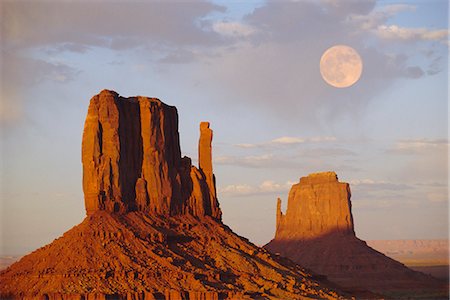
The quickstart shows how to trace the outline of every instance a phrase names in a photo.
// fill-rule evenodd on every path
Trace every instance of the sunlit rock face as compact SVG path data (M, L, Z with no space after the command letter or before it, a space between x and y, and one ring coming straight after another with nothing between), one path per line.
M351 212L350 194L350 188L348 184L339 182L336 173L332 172L325 172L321 173L317 173L301 178L298 184L293 185L289 193L288 204L286 215L281 212L281 200L278 198L276 232L275 239L279 240L286 239L306 239L313 238L331 233L337 233L345 235L354 235L354 229L353 220Z
M176 215L188 212L197 216L209 215L217 219L221 219L221 212L217 201L214 175L212 169L212 155L211 151L212 131L207 122L201 123L200 130L199 155L200 168L192 167L189 158L181 158L178 128L178 116L176 108L165 104L156 98L138 97L123 98L113 91L104 90L91 99L85 123L82 145L83 181L86 211L88 215L100 210L121 213L138 210L163 215Z
M357 290L365 290L390 296L396 293L443 291L443 285L431 277L409 269L402 264L369 247L365 242L357 238L355 234L350 200L351 194L349 184L338 181L337 174L333 172L314 173L301 178L299 183L292 186L289 195L286 215L281 212L281 200L277 199L276 224L276 231L274 239L264 246L270 251L289 258L319 274L326 275L328 279L350 289Z

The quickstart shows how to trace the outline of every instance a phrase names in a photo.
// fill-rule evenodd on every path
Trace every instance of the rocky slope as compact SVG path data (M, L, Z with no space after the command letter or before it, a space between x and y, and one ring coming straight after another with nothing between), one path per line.
M337 176L333 171L313 174L301 178L299 183L294 185L289 194L287 210L285 216L281 211L281 199L277 203L277 221L275 238L264 247L272 252L287 257L320 274L326 275L328 279L344 287L354 290L362 289L384 294L401 296L403 292L409 293L411 291L416 294L424 292L429 295L437 291L437 295L445 296L446 290L440 282L430 276L411 270L402 264L369 247L365 242L357 238L355 234L350 201L351 194L349 185L338 181Z
M156 99L141 97L123 98L114 92L105 90L91 99L84 130L82 147L83 183L87 216L84 221L50 244L33 252L0 273L0 297L51 299L233 299L307 299L311 298L332 299L342 296L331 289L326 281L317 281L313 276L291 261L274 256L235 234L221 222L221 213L217 199L211 152L212 133L208 123L200 124L199 167L192 166L189 158L181 156L178 132L178 120L176 108L167 105Z

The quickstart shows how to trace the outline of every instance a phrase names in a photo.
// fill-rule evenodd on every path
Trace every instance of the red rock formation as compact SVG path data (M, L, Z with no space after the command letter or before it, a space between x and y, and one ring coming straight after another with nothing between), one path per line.
M339 182L334 171L314 174L301 178L298 184L293 185L289 194L286 216L281 211L281 200L277 199L276 225L277 223L275 238L264 247L269 250L291 259L319 274L325 275L332 281L346 288L356 291L361 289L383 294L399 296L401 292L417 294L419 290L438 292L445 296L448 292L441 283L431 277L409 269L402 264L368 247L366 243L356 237L351 210L350 189L348 184Z
M220 221L221 215L217 199L211 156L212 133L207 122L200 124L199 169L192 165L188 157L181 158L179 144L177 110L156 99L141 97L123 98L110 91L103 91L91 100L84 130L82 147L83 179L87 217L82 222L48 245L33 252L0 273L0 298L67 299L196 299L200 300L231 299L299 299L310 298L335 299L339 295L327 287L327 283L317 281L308 273L291 261L275 257L234 233Z
M83 183L87 215L99 210L121 213L136 210L140 210L163 215L174 215L188 212L200 216L208 215L220 220L221 213L216 196L211 156L212 132L209 128L209 123L202 123L199 146L200 170L193 169L189 175L185 170L188 166L182 166L178 127L178 115L175 107L169 106L154 98L138 97L124 98L111 91L105 90L92 98L89 107L84 129L82 147Z
M338 182L337 175L333 172L320 173L312 174L307 177L302 177L299 183L292 186L289 195L286 216L281 213L281 200L278 198L277 209L277 229L275 239L279 240L288 239L306 239L327 234L331 232L335 233L348 234L354 235L354 226L351 212L350 195L350 189L347 183Z
M204 175L206 182L208 190L209 198L209 204L211 211L211 216L221 219L221 212L219 208L216 193L215 177L213 173L212 160L212 149L211 145L213 136L213 131L208 127L210 126L209 122L202 122L200 125L200 131L199 148L198 152L199 156L199 168Z

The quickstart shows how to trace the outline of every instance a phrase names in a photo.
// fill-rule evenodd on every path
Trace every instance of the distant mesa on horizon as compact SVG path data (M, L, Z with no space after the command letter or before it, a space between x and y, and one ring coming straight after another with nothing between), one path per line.
M339 182L336 172L314 173L300 179L299 183L293 185L289 193L287 210L284 215L281 210L281 199L277 199L276 222L276 231L274 239L264 246L268 250L291 259L319 274L325 275L330 280L346 288L357 290L367 290L390 297L396 295L411 295L411 291L417 294L435 292L448 295L448 290L444 283L428 275L415 271L371 248L363 241L356 237L351 209L351 193L349 183Z

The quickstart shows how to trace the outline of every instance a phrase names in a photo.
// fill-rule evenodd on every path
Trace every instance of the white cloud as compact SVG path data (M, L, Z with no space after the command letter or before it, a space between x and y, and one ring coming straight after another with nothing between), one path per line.
M353 14L349 16L347 22L354 24L358 27L363 30L370 30L378 27L378 26L383 24L391 18L397 14L404 11L413 11L417 8L413 5L397 4L387 5L373 11L368 14Z
M380 180L366 179L355 179L349 181L350 187L356 189L360 190L364 189L368 192L387 191L400 191L409 190L414 188L412 185L401 182L391 181Z
M394 4L390 5L386 5L372 11L368 14L353 14L348 17L347 23L357 27L363 32L361 33L369 32L373 34L381 40L389 41L440 41L444 44L448 44L449 31L445 28L439 29L402 27L395 24L388 24L388 21L400 13L405 12L415 12L417 8L415 5L401 4Z
M218 21L220 22L215 22L212 27L215 32L226 36L234 36L243 37L248 36L254 33L255 29L252 27L239 22L230 22Z
M363 184L373 184L377 181L375 181L371 179L354 179L349 182L350 184L355 186Z
M289 146L296 145L304 143L322 143L333 142L337 141L337 137L327 136L318 136L305 138L289 136L284 136L277 138L273 139L267 142L259 143L241 143L233 145L240 148L269 148L275 146Z
M416 11L416 7L417 8L415 5L403 4L392 4L381 7L381 11L382 11L391 16L395 15L401 12L408 11Z
M401 140L395 143L393 147L387 151L388 153L403 154L426 154L426 153L430 154L431 151L447 151L449 144L447 139L427 139L413 139Z
M448 42L449 32L447 29L431 30L424 28L410 28L402 27L395 25L380 25L375 29L375 34L382 39L397 39L406 41L411 40L418 40L439 41Z
M286 193L292 186L296 182L289 181L282 183L278 183L272 180L265 180L258 185L238 184L227 185L227 186L218 189L219 197L222 196L234 197L245 196L260 195L267 194Z
M242 143L238 144L233 145L240 148L253 148L257 147L257 144L245 143Z
M271 143L276 144L296 144L305 142L305 140L301 138L296 137L282 136L284 137L277 138L272 140Z
M222 195L227 195L231 196L236 195L249 195L255 192L255 187L245 184L237 184L233 185L229 185L222 188L219 187L218 191L219 197Z

